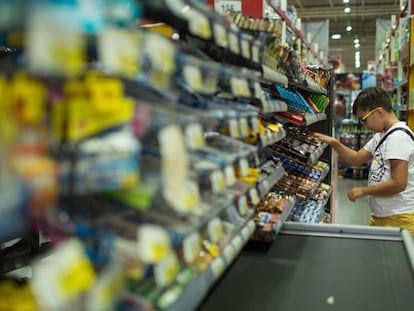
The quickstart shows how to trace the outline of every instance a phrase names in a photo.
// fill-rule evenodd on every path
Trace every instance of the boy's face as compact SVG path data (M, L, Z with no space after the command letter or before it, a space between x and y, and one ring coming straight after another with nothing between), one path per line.
M383 120L382 115L384 111L382 107L377 107L370 110L359 110L357 111L357 115L359 119L362 123L364 125L370 129L376 132L382 131L383 129Z

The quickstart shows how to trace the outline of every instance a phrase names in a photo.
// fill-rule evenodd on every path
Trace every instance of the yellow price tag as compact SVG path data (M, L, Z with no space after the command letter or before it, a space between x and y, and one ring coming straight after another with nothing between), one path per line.
M109 72L122 75L122 76L133 77L139 72L141 64L140 59L140 34L137 30L114 28L109 28L102 31L99 35L99 53L100 59L105 70Z
M137 230L137 241L138 239L137 247L138 255L141 260L146 263L156 263L161 261L165 259L171 252L171 241L169 236L167 232L162 227L154 225L141 225Z
M233 95L239 96L250 97L251 95L249 85L246 79L233 77L234 78L231 78L230 82Z
M208 235L211 242L216 243L223 237L223 226L222 221L218 218L214 218L208 223L207 227Z
M239 138L241 136L240 133L240 129L238 123L236 119L231 119L227 122L229 122L229 126L230 136L235 138Z
M231 52L238 55L239 54L240 54L239 40L237 34L233 32L230 32L228 36L229 40L229 44Z
M38 260L33 265L33 276L31 284L37 300L41 303L42 309L55 310L65 307L82 294L91 288L95 280L95 272L91 263L85 254L84 248L80 241L75 239L71 239L57 247L46 257Z
M242 39L241 42L242 52L242 56L245 58L249 59L251 58L250 43L247 39Z
M205 144L204 133L201 124L198 123L188 124L185 130L185 134L186 144L190 149L198 149L204 146Z
M238 200L238 210L240 215L246 215L248 211L248 205L246 196L242 195L244 196L240 196L240 198Z
M231 186L236 183L237 180L235 175L235 171L233 165L230 164L225 167L225 172L224 170L226 183L227 186Z
M189 24L189 28L191 33L200 37L204 39L210 39L212 35L212 33L208 17L203 14L203 13L198 11L194 9L190 9L188 13Z
M202 91L203 89L203 82L201 72L199 68L188 64L186 64L183 69L183 77L186 84L190 86L193 90L198 91Z
M175 70L176 63L175 58L175 49L172 43L166 38L160 35L154 34L146 34L144 45L146 54L149 58L151 62L152 69L151 70L155 72L161 72L165 75L172 74Z
M154 273L155 279L157 286L161 287L162 288L172 283L179 270L179 266L177 258L175 254L174 253L170 253L168 257L154 266Z
M228 45L227 34L226 30L221 24L216 22L213 27L214 31L214 36L216 45L226 48Z
M191 263L195 261L199 256L201 249L201 242L200 233L196 232L192 234L183 239L183 251L184 259L187 263Z
M83 292L90 287L94 280L95 276L92 267L90 263L87 259L79 259L77 262L73 263L71 267L62 270L62 273L58 277L58 283L62 291L67 299L72 299L80 293Z
M210 180L212 187L213 192L216 193L220 193L224 191L226 186L226 184L225 179L223 173L219 170L215 170L210 176Z

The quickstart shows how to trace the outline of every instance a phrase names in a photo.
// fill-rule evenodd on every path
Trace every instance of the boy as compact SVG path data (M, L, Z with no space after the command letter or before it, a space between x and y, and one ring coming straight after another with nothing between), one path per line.
M368 186L362 187L355 187L348 192L348 198L353 201L364 196L369 196L369 204L372 214L369 224L373 226L389 226L403 228L414 234L414 137L411 131L404 122L400 122L394 114L390 98L384 90L376 87L372 87L362 90L355 100L353 107L353 112L365 125L376 133L366 145L358 151L353 150L347 147L334 138L314 132L315 137L330 144L344 161L352 165L359 166L371 160L371 165L368 180Z

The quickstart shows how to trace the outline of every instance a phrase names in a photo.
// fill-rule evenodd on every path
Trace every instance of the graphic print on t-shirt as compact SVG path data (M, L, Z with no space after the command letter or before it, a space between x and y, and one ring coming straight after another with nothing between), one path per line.
M369 178L370 184L377 184L381 182L381 180L385 173L385 169L384 160L382 153L378 150L376 150L374 155L374 159L372 160L370 174Z

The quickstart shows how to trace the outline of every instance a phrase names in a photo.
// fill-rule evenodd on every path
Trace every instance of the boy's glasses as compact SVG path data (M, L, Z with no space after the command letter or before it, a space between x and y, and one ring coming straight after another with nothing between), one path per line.
M371 110L362 117L359 118L361 122L365 122L368 117L373 113L378 110L382 108L383 107L379 107L375 108Z

